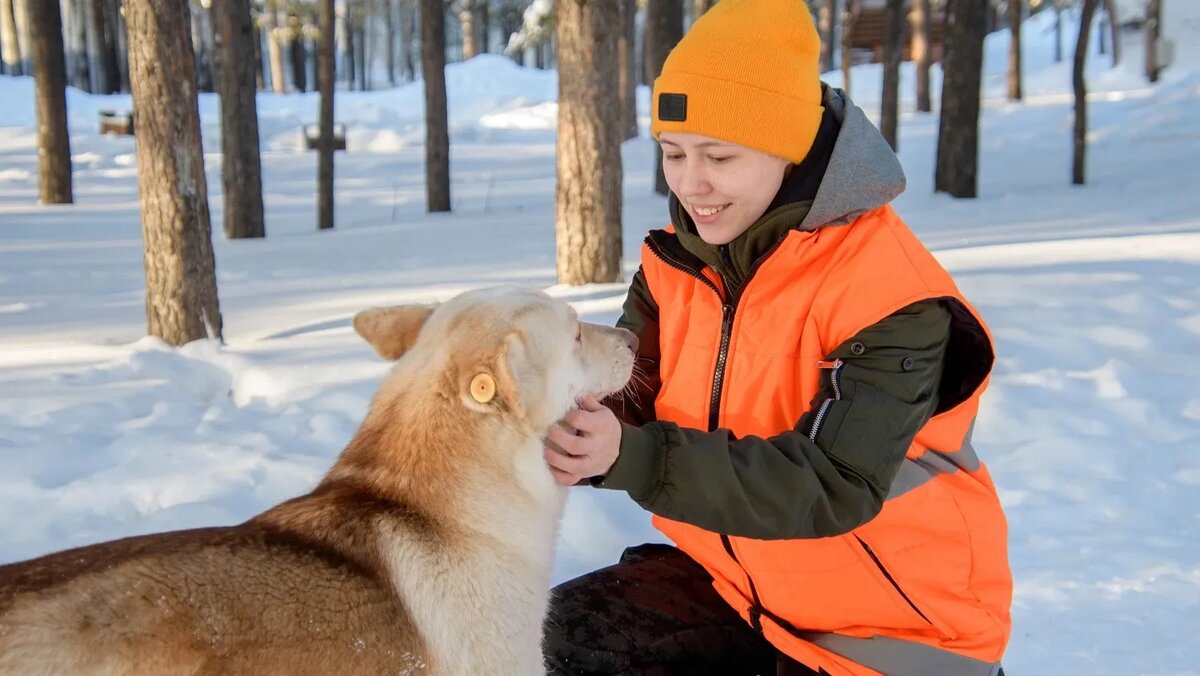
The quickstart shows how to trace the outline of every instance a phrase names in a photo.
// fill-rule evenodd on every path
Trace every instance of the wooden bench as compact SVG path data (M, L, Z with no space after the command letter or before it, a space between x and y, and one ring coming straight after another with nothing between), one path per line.
M106 109L99 111L99 133L103 135L128 136L134 135L134 116L132 112Z
M302 132L304 135L307 150L314 150L318 149L320 133L320 128L319 124L304 125ZM345 126L342 124L334 124L334 150L340 150L345 151L347 147L345 133Z

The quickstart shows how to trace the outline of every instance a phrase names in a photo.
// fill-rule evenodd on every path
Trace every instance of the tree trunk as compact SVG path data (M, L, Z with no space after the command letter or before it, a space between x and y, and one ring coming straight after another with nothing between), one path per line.
M479 43L478 45L479 53L490 53L490 15L489 2L485 0L480 2L477 9L478 15L477 23L479 24Z
M639 132L637 120L636 101L636 88L637 84L635 46L636 34L635 18L636 10L636 0L618 0L618 10L620 15L621 29L618 38L618 68L620 103L623 120L623 139L637 138Z
M361 21L356 30L357 33L355 43L357 54L356 63L357 61L358 89L366 92L369 88L368 76L370 71L367 47L366 32Z
M42 204L67 204L73 202L72 171L65 92L66 84L63 37L60 6L57 0L44 0L32 3L30 16L31 32L36 38L32 46L33 70L36 91L40 200Z
M351 16L353 6L348 2L345 7L343 21L344 53L345 75L348 85L348 89L354 90L357 80L357 71L355 41L355 33Z
M335 84L335 45L336 33L334 0L318 0L318 18L319 40L316 58L318 70L317 83L320 94L318 155L318 227L321 231L334 228L334 106Z
M265 85L264 66L262 49L263 37L262 32L256 25L254 29L255 68L256 74L256 88L259 90L265 90Z
M1018 0L1009 0L1007 11L1008 22L1010 33L1010 47L1008 55L1008 100L1018 101L1022 99L1021 31L1022 17L1022 3Z
M714 0L693 0L692 6L693 12L693 21L699 18L709 9L715 4Z
M131 92L128 49L128 29L123 10L123 0L110 0L109 14L111 18L114 41L114 59L117 65L118 71L119 91L124 92Z
M116 61L116 52L108 15L108 4L106 0L91 0L91 9L92 31L94 40L92 70L95 92L103 94L110 94L119 90L120 73Z
M1084 0L1081 12L1080 27L1075 49L1073 69L1074 111L1073 155L1072 184L1081 185L1086 182L1087 112L1085 69L1091 23L1099 0Z
M618 36L623 31L617 3L610 0L575 0L559 3L555 27L560 51L558 58L559 106L558 110L556 215L557 273L559 283L575 285L621 281L621 251L622 166L620 153L622 121L621 111L610 104L610 94L618 85Z
M1061 62L1063 58L1062 53L1063 13L1063 9L1059 3L1055 1L1054 5L1055 15L1055 44L1054 59L1055 63Z
M289 43L289 49L291 65L293 88L300 93L307 92L307 51L306 38L298 25L292 33Z
M931 112L930 71L932 60L932 28L931 23L930 0L913 0L910 18L910 22L912 53L911 57L915 64L916 76L916 107L919 112Z
M267 0L264 13L266 34L272 91L276 93L286 93L286 81L284 71L284 66L280 36L278 14L278 0Z
M196 61L196 69L198 92L213 92L215 87L213 57L214 47L213 27L209 10L194 3L190 5L192 14L192 38Z
M683 36L683 11L682 0L648 0L645 29L647 81L652 84L661 72L664 63L671 50ZM655 191L664 196L670 191L663 172L661 147L655 144L656 174Z
M421 21L422 67L424 82L426 134L426 180L428 213L451 211L447 101L445 78L445 12L442 0L421 0Z
M78 90L92 93L91 73L87 56L87 28L88 24L86 0L65 0L65 6L68 10L68 15L63 17L65 21L63 28L68 81Z
M381 9L384 16L384 24L386 36L386 66L389 85L394 87L396 83L396 71L395 67L396 53L395 47L396 39L396 22L394 0L382 0Z
M861 10L861 0L844 0L845 4L842 19L841 64L844 91L849 95L851 90L851 68L853 64L852 36L855 22Z
M22 57L16 24L14 3L20 0L0 0L0 56L3 60L6 73L10 75L23 75L24 71L22 67Z
M13 0L15 28L21 61L21 72L30 76L34 72L32 63L34 47L31 29L30 6L30 0Z
M1161 37L1161 0L1146 0L1146 18L1144 24L1146 53L1145 54L1145 69L1148 80L1153 84L1158 81L1162 68L1158 59L1159 42Z
M832 71L833 67L833 62L838 0L822 0L819 7L818 24L821 39L820 68L821 73Z
M221 338L222 325L217 292L197 102L195 60L190 37L190 19L187 0L125 0L125 12L130 34L130 65L133 100L137 113L136 143L146 278L146 303L149 333L175 346L206 337Z
M219 96L222 131L224 218L224 230L227 239L260 238L265 236L264 213L262 191L260 148L253 53L253 31L249 0L213 0L211 8L216 26L215 47L216 83Z
M402 74L406 82L411 82L415 80L416 59L415 55L416 33L416 8L412 0L401 0L399 21L400 25L402 60Z
M944 75L935 176L935 191L946 192L955 197L973 199L977 194L978 145L983 43L986 34L988 3L983 0L948 0L946 11L945 56L943 60Z
M885 32L883 74L881 101L881 116L880 129L884 137L895 152L898 148L899 84L900 65L904 40L904 30L906 22L904 10L904 0L888 0L885 9Z
M1114 0L1104 0L1105 11L1108 17L1109 28L1111 32L1112 50L1112 66L1115 67L1120 63L1120 36L1119 17L1116 11Z
M464 62L475 57L478 53L474 8L472 2L464 2L459 15L462 37L462 58Z

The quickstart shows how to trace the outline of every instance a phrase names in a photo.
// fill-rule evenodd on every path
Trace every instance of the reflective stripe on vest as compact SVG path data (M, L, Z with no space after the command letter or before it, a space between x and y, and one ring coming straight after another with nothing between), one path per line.
M939 676L996 676L1000 671L1000 663L990 663L925 644L880 636L868 638L859 638L827 633L803 633L799 636L823 649L890 676L925 676L935 674Z
M953 453L944 453L930 449L917 458L905 458L893 481L886 500L895 499L942 475L953 474L960 471L971 473L978 471L982 465L971 443L971 434L969 431L961 447Z

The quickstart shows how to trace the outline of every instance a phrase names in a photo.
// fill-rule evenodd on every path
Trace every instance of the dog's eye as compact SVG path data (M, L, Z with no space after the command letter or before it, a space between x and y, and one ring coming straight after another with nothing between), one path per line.
M581 343L582 341L582 325L580 324L577 329L576 342Z

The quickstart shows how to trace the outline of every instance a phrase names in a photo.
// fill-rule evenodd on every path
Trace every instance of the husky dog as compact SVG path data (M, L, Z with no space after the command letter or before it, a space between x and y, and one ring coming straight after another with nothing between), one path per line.
M329 472L311 493L280 504L240 525L139 536L71 550L0 567L0 674L442 674L456 676L542 674L541 635L549 591L554 545L565 495L543 459L543 434L585 394L605 395L623 388L632 373L634 337L627 331L580 322L568 304L532 290L505 289L469 292L438 306L415 305L367 310L354 317L354 328L383 357L397 362L377 391L364 422Z

